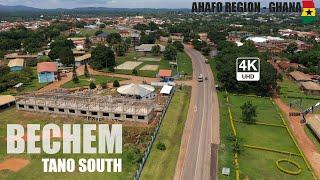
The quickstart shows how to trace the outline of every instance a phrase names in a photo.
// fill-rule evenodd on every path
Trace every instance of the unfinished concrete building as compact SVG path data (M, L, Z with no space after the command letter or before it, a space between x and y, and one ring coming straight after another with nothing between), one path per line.
M114 98L110 96L99 96L91 94L74 94L58 93L56 92L54 93L32 94L21 96L16 97L16 106L18 110L52 113L56 114L69 115L79 116L100 119L119 120L126 121L130 121L147 122L152 119L154 107L152 101L148 100L138 100L126 98Z

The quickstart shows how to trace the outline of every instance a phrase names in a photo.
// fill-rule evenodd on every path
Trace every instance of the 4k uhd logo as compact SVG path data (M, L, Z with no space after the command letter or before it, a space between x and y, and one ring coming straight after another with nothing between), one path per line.
M241 58L237 58L236 63L237 73L236 71L237 81L259 81L260 79L260 59L255 57L239 57Z

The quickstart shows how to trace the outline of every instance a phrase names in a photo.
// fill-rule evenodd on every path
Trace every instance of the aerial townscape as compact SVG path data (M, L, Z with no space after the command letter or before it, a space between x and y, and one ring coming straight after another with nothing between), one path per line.
M268 11L228 13L191 12L192 2L188 8L172 9L133 8L129 7L121 8L94 7L45 9L23 6L0 5L0 179L114 179L155 180L172 179L177 180L254 179L288 179L315 180L320 178L320 21L306 24L301 21L301 12L273 13ZM6 144L12 137L7 136L7 124L20 124L26 129L29 123L45 125L53 123L58 125L69 124L122 124L122 154L67 154L59 153L52 155L43 152L39 154L7 154ZM83 157L90 158L122 158L122 173L81 172L63 173L44 173L41 158L68 158L79 159ZM260 59L260 81L254 82L237 80L237 61L238 57L255 57ZM63 133L58 137L54 137L51 141L62 141ZM27 141L29 133L22 137Z

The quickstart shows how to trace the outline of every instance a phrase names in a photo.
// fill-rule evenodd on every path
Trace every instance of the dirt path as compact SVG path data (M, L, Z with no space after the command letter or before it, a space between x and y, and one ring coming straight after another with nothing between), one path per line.
M304 125L300 124L300 117L289 116L289 112L293 112L294 110L292 109L279 98L273 98L274 102L278 105L282 112L286 114L286 118L288 119L290 128L293 134L296 139L299 146L305 155L307 159L314 171L317 177L320 177L320 155L317 151L317 149L315 145L309 138L304 130Z
M68 73L66 77L62 77L61 80L53 82L39 90L37 91L40 92L44 92L53 90L58 89L64 84L72 80L72 72L71 72L69 73ZM80 76L84 74L84 66L80 66L76 71L78 76Z

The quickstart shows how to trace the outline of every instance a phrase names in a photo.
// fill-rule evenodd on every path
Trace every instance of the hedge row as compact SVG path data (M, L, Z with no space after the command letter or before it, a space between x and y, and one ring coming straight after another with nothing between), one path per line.
M276 127L280 127L284 128L287 126L283 125L274 124L268 123L256 122L252 124L257 125L262 125ZM242 123L246 123L245 122L237 120L233 120L236 122Z
M245 147L253 149L263 150L265 151L274 152L287 155L299 156L300 157L303 155L299 154L298 154L290 152L278 150L267 148L256 146L248 145L244 145L244 147Z
M276 161L277 168L281 171L287 174L292 175L299 175L301 172L302 171L300 165L297 163L293 161L286 159L280 159ZM280 166L280 162L287 162L297 167L298 169L297 171L293 171L287 170Z

